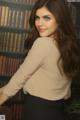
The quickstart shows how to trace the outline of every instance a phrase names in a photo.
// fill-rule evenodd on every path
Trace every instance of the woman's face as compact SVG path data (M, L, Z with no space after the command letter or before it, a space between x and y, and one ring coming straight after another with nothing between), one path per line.
M36 11L35 20L35 25L39 33L39 34L41 37L52 36L55 31L56 30L58 25L55 18L51 12L50 13L46 7L43 7L41 8Z

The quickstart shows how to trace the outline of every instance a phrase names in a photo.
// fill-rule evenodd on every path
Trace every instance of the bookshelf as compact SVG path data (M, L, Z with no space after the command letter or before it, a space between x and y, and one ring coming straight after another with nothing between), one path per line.
M23 61L25 57L26 53L24 47L24 42L26 38L29 31L29 18L33 5L36 0L0 0L0 87L1 87L8 83L8 82L13 74L16 72L20 65ZM24 96L22 90L18 92L19 93L6 102L1 108L0 106L0 115L5 115L6 119L7 120L22 120L22 114L24 106Z
M24 42L27 36L29 29L29 18L31 10L35 1L36 0L0 0L0 17L1 15L0 24L0 58L1 64L0 72L0 76L4 76L4 72L3 74L1 73L2 71L1 69L5 69L6 67L6 63L9 67L9 63L10 65L14 63L17 67L16 66L15 71L19 65L20 65L21 61L23 61L23 57L20 57L21 55L19 54L22 54L25 58L25 55ZM12 69L13 73L15 72L13 67L8 69ZM11 76L10 72L7 69L8 76L10 73L10 76ZM19 57L18 59L16 56L20 56ZM14 56L14 58L11 57ZM1 67L5 66L4 67L4 68ZM18 63L18 66L17 65Z

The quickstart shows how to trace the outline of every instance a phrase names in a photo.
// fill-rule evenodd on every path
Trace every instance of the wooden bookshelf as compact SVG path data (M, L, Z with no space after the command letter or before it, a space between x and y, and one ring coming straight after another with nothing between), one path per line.
M24 42L26 38L29 31L29 19L30 13L34 3L37 0L0 0L0 34L0 87L1 87L7 84L10 79L15 72L16 72L20 65L23 61L26 55L24 47ZM0 115L5 115L5 119L8 120L22 120L22 116L24 105L24 95L22 91L23 90L21 90L13 97L9 100L2 106L0 108Z

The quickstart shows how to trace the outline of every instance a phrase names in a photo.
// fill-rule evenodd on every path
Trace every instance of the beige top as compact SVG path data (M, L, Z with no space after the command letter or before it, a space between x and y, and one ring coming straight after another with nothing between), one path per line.
M53 38L47 37L40 37L36 39L33 45L28 54L23 63L18 70L14 75L9 82L5 87L3 92L8 96L12 96L16 94L22 87L24 91L24 93L30 92L29 93L32 95L40 97L46 99L52 100L56 100L64 98L65 99L70 96L70 92L71 80L68 80L66 76L64 74L63 76L61 75L57 65L57 61L59 58L60 54L56 46L55 41L53 41Z

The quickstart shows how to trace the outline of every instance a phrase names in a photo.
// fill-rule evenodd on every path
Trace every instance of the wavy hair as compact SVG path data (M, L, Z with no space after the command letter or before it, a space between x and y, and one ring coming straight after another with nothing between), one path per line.
M33 44L33 43L38 36L39 38L39 34L35 26L35 16L37 9L44 7L45 7L54 15L56 20L58 24L58 27L56 31L55 32L55 38L57 45L58 48L60 52L60 57L58 61L58 66L62 74L62 72L64 72L66 76L72 79L79 71L80 73L80 53L78 42L76 38L76 34L74 26L72 20L68 5L69 4L65 1L67 0L37 0L37 1L34 6L32 10L29 22L30 26L30 31L27 38L25 42L25 45L27 49L30 49Z

